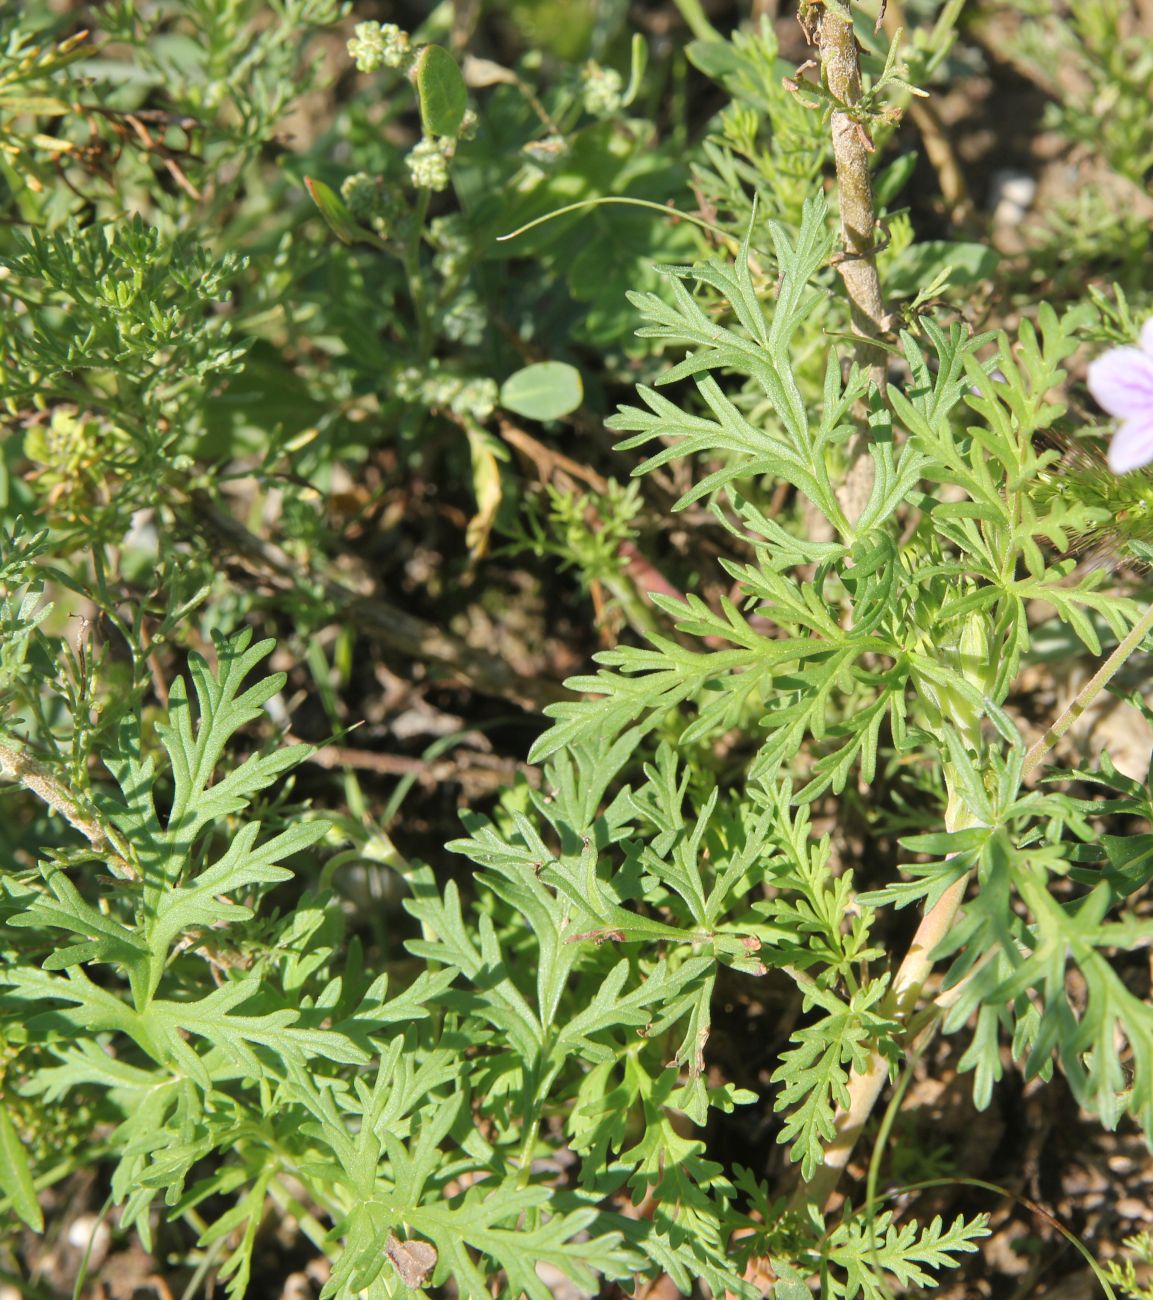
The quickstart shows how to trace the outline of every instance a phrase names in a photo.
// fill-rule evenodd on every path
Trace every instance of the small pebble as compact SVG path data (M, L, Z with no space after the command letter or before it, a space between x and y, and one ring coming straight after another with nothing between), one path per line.
M90 1271L98 1268L107 1255L111 1242L111 1232L108 1225L104 1219L92 1214L82 1214L73 1220L68 1228L66 1236L69 1245L79 1252L88 1251L88 1267Z
M307 1275L300 1272L291 1273L285 1281L282 1290L280 1300L311 1300L315 1295L315 1291Z
M1092 1193L1101 1193L1109 1186L1108 1181L1099 1169L1087 1169L1082 1166L1071 1166L1062 1176L1062 1184L1065 1191L1069 1196L1080 1196Z
M986 208L991 212L994 224L1016 226L1021 222L1031 206L1037 190L1037 181L1027 173L1018 170L1005 168L997 170L991 177Z

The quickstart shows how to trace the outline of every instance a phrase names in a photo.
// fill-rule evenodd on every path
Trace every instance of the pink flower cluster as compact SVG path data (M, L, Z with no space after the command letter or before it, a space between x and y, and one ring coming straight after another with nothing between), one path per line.
M1094 398L1105 411L1122 421L1109 449L1108 460L1111 469L1119 475L1153 462L1153 317L1142 327L1138 346L1118 347L1107 352L1089 365L1088 386Z

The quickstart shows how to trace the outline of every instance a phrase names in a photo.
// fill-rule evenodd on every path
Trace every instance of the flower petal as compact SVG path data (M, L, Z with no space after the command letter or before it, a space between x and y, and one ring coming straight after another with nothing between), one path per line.
M1153 317L1150 317L1142 327L1139 338L1139 347L1146 353L1153 357Z
M1088 387L1099 405L1110 414L1121 418L1153 416L1153 355L1132 347L1122 347L1108 351L1088 366Z
M1141 418L1136 418L1123 423L1111 443L1108 454L1108 463L1114 473L1121 474L1140 467L1153 461L1153 407Z

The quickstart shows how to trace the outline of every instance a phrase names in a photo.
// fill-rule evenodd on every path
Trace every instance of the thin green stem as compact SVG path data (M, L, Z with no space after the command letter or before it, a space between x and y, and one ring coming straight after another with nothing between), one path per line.
M1037 770L1045 755L1070 729L1100 694L1127 660L1153 628L1153 602L1143 615L1061 714L1027 752L1023 768L1023 777L1028 778Z
M617 602L630 626L640 635L645 636L660 634L663 630L651 607L645 603L636 584L626 577L618 579L604 579L603 584Z
M281 1208L291 1214L299 1225L303 1233L316 1248L323 1250L329 1234L327 1230L302 1201L284 1182L279 1176L275 1175L270 1179L268 1186L269 1195ZM306 1183L311 1194L313 1189ZM334 1219L340 1216L332 1213Z
M674 0L677 9L697 40L724 41L723 36L709 21L699 0Z
M417 201L413 216L413 229L406 246L403 261L409 292L417 322L418 347L421 361L425 362L430 358L432 347L432 323L425 281L421 271L420 254L426 217L432 192L427 188L421 188L418 192Z
M544 1100L550 1093L552 1084L559 1070L554 1066L532 1090L532 1098L523 1121L523 1136L518 1157L517 1187L527 1188L531 1182L533 1154L538 1143ZM552 1031L546 1030L545 1040L542 1044L540 1059L545 1062L552 1047Z
M602 196L568 204L543 215L507 233L497 237L497 242L508 241L550 221L577 211L608 205L627 205L653 210L665 216L692 224L731 243L734 248L739 244L731 232L698 216L655 202L627 196ZM764 250L752 249L762 256L769 256Z

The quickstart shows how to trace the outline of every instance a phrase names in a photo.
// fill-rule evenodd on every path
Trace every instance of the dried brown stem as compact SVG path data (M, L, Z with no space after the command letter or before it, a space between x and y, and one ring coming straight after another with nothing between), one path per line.
M104 827L84 811L79 802L50 769L8 740L0 740L0 775L18 783L58 814L83 836L97 853L103 856L122 878L131 879L136 877L135 869L128 862L122 846L113 843Z
M503 418L500 422L500 434L503 440L520 452L532 463L541 481L546 483L554 480L559 473L585 483L600 495L606 495L609 490L608 481L594 470L547 446L523 429Z
M284 593L301 589L303 579L344 619L366 636L418 661L433 661L452 670L479 692L514 701L526 709L538 710L544 705L567 697L559 680L526 676L497 656L469 645L454 635L378 597L359 593L332 578L302 571L301 565L272 543L264 541L216 507L206 493L194 493L191 502L201 526L223 550L240 560L253 577Z
M836 1135L826 1148L820 1165L810 1180L799 1187L794 1197L794 1207L807 1203L823 1206L835 1188L888 1078L888 1062L880 1052L873 1052L864 1070L850 1074L848 1105L837 1110ZM970 877L966 874L947 889L938 901L924 916L895 978L887 1000L888 1011L903 1024L909 1023L932 968L932 954L953 925ZM918 1033L924 1032L925 1025L918 1025Z
M885 380L885 353L873 342L884 333L886 319L875 255L876 212L870 170L871 141L855 110L861 99L859 50L851 21L836 8L822 5L815 32L823 77L830 92L842 106L832 113L831 130L839 193L843 255L839 267L850 302L853 332L858 336L857 359L881 389Z
M908 105L908 111L921 136L927 158L936 173L942 196L953 225L962 229L972 224L975 214L974 206L960 165L936 108L932 103L915 97Z
M412 776L431 788L452 780L472 790L494 791L512 785L522 776L531 782L539 780L534 768L506 757L471 752L463 756L434 760L392 753L384 753L328 743L310 753L307 761L322 768L331 770L348 769L364 771L381 776ZM305 743L290 735L287 739L290 743Z
M885 332L886 318L876 260L875 234L876 216L870 165L872 142L856 109L861 99L859 49L848 8L851 0L843 4L821 4L815 21L805 29L815 38L824 84L840 105L831 116L831 134L838 183L842 244L839 268L849 298L853 333L858 337L854 358L883 393L886 376L886 352L874 342ZM868 454L863 410L860 414L861 429L848 443L846 475L837 496L847 519L856 521L868 502L873 482L873 463Z

